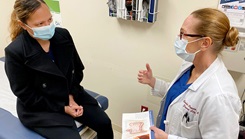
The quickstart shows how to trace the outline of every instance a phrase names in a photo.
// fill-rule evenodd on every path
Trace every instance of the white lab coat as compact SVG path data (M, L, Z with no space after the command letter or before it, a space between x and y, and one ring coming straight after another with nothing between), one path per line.
M169 134L168 139L180 139L184 138L193 139L237 139L239 132L239 117L241 110L241 104L237 89L233 79L228 72L221 58L217 58L210 66L205 72L200 75L199 78L190 85L188 89L175 99L170 105L167 113L167 117L165 121L166 131ZM152 95L163 97L165 100L166 93L175 81L187 70L191 67L192 63L184 62L179 72L174 80L170 83L157 79L154 88L152 91ZM186 120L188 116L189 120ZM186 115L184 114L189 113Z

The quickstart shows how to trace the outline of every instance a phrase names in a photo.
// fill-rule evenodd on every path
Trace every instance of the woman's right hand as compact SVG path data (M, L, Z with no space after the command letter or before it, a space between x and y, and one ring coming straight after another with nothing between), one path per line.
M70 115L75 118L76 117L82 116L83 114L83 107L78 105L75 101L72 95L70 93L69 96L69 106L65 106L65 113L66 113Z
M65 106L64 110L65 108L65 113L66 113L72 116L73 118L82 116L83 114L83 107L82 106L74 105L72 106Z
M147 84L153 88L154 88L155 82L156 79L153 77L153 74L149 64L147 62L146 66L146 70L140 70L138 74L138 82L142 83L143 84Z

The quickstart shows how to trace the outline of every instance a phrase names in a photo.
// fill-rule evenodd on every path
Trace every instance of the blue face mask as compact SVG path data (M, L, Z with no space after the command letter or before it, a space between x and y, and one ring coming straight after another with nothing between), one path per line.
M55 32L55 28L54 21L49 24L51 25L45 26L32 28L27 25L26 26L31 29L32 29L34 33L33 36L35 38L37 38L43 40L48 40L52 38Z
M178 35L177 37L174 44L175 50L177 55L184 60L189 62L193 62L194 59L196 54L201 51L199 50L194 53L187 53L186 51L186 47L188 43L196 42L197 41L202 39L202 38L189 42L186 40L182 38L181 41L179 36Z

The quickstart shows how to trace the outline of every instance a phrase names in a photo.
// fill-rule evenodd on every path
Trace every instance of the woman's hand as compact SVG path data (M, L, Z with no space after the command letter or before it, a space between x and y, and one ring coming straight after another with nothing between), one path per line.
M155 84L155 80L156 80L153 76L153 74L149 64L147 62L146 66L146 70L140 70L138 74L138 82L142 83L143 84L147 84L153 88L154 88Z
M166 133L162 130L154 126L150 127L150 129L154 131L155 139L168 139L168 134Z
M65 106L65 113L66 113L70 115L74 118L79 117L83 115L83 107L82 106L78 106L77 104L77 106L73 105L74 106Z
M69 106L65 106L65 112L75 118L76 117L82 116L83 112L83 107L78 105L74 100L72 95L69 95Z
M69 95L69 106L74 106L78 105L75 101L72 95Z

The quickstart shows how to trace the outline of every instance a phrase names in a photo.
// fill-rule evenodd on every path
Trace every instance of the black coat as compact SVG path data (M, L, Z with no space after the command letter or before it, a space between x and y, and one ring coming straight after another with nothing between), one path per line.
M64 106L69 105L69 94L73 95L75 100L79 105L88 104L97 105L97 101L92 97L88 95L80 84L83 78L83 73L84 67L77 52L71 36L67 30L62 28L56 28L55 33L52 39L50 39L50 49L52 50L55 61L54 63L49 56L41 47L38 42L34 39L25 31L22 33L12 42L5 48L5 70L10 83L11 89L17 97L17 109L18 117L25 126L35 127L36 126L57 126L61 125L72 126L74 119L69 115L64 112Z

